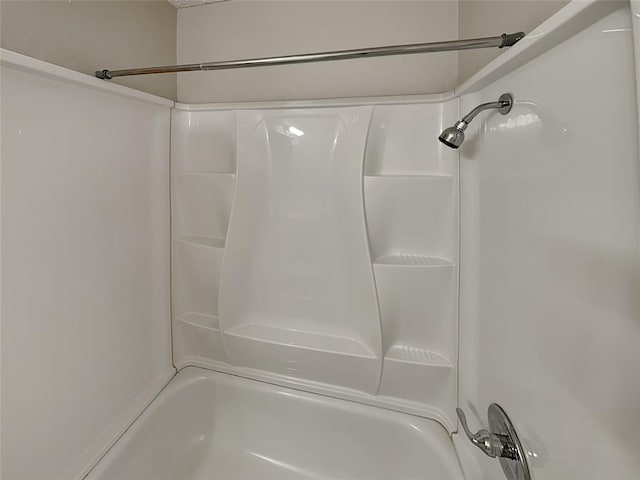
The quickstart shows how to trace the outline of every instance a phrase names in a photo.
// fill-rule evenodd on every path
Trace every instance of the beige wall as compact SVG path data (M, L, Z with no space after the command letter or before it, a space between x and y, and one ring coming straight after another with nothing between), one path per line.
M460 38L471 38L523 31L528 33L568 3L568 0L459 0L459 32ZM484 50L463 51L459 53L458 78L460 84L496 57L506 50L492 49L482 49Z
M504 32L530 31L566 4L568 0L546 0L340 1L312 0L308 1L240 0L175 10L166 0L4 1L0 0L0 43L2 47L89 74L99 68L121 68L287 54L493 35ZM176 75L164 74L117 79L113 82L185 102L238 101L432 93L451 90L502 52L496 48L455 53L426 54L315 64L213 72L180 74L176 93Z
M297 1L293 2L268 0L256 1L234 1L180 9L178 13L178 62L185 63L221 60L433 41L458 38L458 6L456 1ZM457 52L353 60L349 61L210 72L182 73L178 79L178 99L183 102L198 102L319 98L430 93L446 91L455 87L457 76Z
M107 1L103 0L83 1L2 1L0 3L0 45L4 48L85 73L91 74L100 67L113 69L176 63L176 9L165 0L151 1ZM174 73L117 79L112 81L171 99L176 98L176 79Z

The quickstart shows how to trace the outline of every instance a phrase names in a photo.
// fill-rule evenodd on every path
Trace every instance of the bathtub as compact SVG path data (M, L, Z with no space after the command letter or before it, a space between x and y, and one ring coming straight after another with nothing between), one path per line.
M237 479L266 478L278 479L323 478L385 479L413 478L441 480L463 478L451 440L445 429L435 421L361 404L308 393L194 367L182 369L90 473L88 479Z

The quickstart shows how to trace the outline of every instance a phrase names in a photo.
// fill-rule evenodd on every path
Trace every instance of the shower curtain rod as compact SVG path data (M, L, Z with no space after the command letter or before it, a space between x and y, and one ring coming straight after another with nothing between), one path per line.
M105 69L96 71L95 76L101 79L108 80L116 77L149 74L232 69L241 68L317 62L360 58L448 51L495 47L500 48L512 46L525 36L524 31L497 36L472 39L401 45L324 52L273 57L176 65L118 70L111 70Z

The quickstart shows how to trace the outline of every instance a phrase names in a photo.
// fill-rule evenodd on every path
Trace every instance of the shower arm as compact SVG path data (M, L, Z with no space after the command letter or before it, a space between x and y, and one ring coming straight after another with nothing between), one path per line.
M448 147L455 149L459 148L464 141L465 135L464 133L470 122L482 111L490 109L496 109L500 114L505 115L510 112L514 102L512 95L508 93L504 93L499 97L498 101L486 103L477 106L454 125L443 130L437 139Z
M492 109L500 109L508 107L511 105L511 101L507 100L500 100L498 101L485 103L477 106L460 120L456 123L455 127L459 129L464 131L467 127L470 122L481 112L485 110Z

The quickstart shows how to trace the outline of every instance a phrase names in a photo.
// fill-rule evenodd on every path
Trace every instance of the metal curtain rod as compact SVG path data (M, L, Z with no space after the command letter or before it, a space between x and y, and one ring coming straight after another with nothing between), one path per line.
M525 36L524 31L497 36L473 39L377 47L305 54L238 60L177 65L119 70L102 69L95 72L96 77L107 80L117 77L124 76L195 71L217 70L279 65L317 62L360 58L448 51L495 47L500 48L512 46Z

